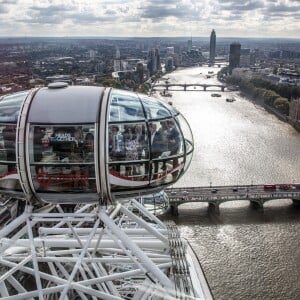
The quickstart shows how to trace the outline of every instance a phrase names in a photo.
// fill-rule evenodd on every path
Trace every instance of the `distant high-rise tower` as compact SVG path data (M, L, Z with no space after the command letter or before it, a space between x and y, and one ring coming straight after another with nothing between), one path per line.
M214 63L215 59L216 49L216 34L214 30L215 29L213 29L210 36L210 52L209 61L210 63Z
M144 67L143 62L138 62L136 66L136 70L138 77L140 85L142 82L143 84L144 76Z
M240 67L249 67L250 65L250 49L248 48L241 48L240 57Z
M234 43L230 44L229 62L229 66L230 72L235 68L240 66L240 59L241 47L240 43Z
M188 50L189 52L192 48L192 37L189 41L188 39L187 47L188 45Z
M165 66L166 72L170 72L173 71L173 57L167 57Z
M94 60L96 57L97 52L94 50L90 50L89 52L89 56L91 60Z
M116 49L116 59L120 59L121 55L120 57L120 51L118 47Z
M172 55L170 56L174 55L174 47L172 46L173 47L168 47L166 48L167 52L167 55Z
M148 69L151 75L155 74L157 71L161 69L161 67L159 51L158 49L152 49L149 51L148 58Z
M120 59L120 52L118 47L117 46L116 53L116 59L114 61L114 71L117 72L122 70L122 61Z

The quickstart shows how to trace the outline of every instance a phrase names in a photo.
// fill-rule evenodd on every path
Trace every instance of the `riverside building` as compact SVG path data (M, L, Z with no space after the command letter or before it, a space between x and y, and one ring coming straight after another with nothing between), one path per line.
M233 71L231 70L240 66L240 61L241 47L240 43L234 43L230 44L229 62L230 73L231 72Z

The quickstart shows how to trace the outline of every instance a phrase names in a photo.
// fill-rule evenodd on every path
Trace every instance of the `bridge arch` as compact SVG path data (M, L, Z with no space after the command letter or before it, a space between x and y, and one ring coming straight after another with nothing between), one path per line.
M180 214L179 213L178 208L183 205L193 203L207 203L208 205L208 209L213 211L218 214L220 211L220 206L225 203L235 201L247 201L248 203L249 204L244 206L249 206L249 205L254 208L259 210L264 209L264 204L267 202L273 201L281 199L286 199L290 201L291 201L291 203L295 205L300 206L300 197L296 197L292 198L291 197L273 198L251 198L247 197L242 198L242 196L240 200L238 198L232 199L225 199L220 197L216 197L213 199L205 199L200 196L197 201L193 200L189 202L188 195L187 197L183 197L175 202L170 202L170 210L171 214L176 215Z
M188 84L184 83L170 83L166 84L156 84L152 86L152 90L159 90L156 88L163 88L167 90L169 90L173 88L182 88L182 90L186 91L190 87L201 87L204 89L201 91L213 91L211 90L225 91L226 86L222 84L210 84L192 83Z

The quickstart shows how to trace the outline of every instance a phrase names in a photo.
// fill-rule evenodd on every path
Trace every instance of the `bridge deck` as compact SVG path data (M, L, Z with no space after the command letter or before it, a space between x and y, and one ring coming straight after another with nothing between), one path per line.
M225 91L226 85L222 84L212 84L214 83L209 84L203 83L205 84L199 83L192 83L188 84L184 83L157 83L152 86L152 90L156 90L158 88L165 88L166 90L170 90L170 88L178 87L182 87L184 91L186 91L188 87L202 87L203 89L203 91L212 91L211 89L209 90L206 89L211 87L218 88L218 90L220 90Z
M256 203L260 206L262 206L264 202L275 199L287 199L300 200L300 184L288 185L290 184L277 184L275 185L263 185L221 186L198 187L176 188L170 188L165 190L169 198L170 205L177 209L179 205L194 202L207 202L216 206L217 206L223 202L229 201L244 200L250 201Z

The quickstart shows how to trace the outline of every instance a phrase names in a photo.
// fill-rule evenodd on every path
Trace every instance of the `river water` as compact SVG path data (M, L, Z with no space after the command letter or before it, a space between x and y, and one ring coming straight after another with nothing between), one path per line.
M179 227L182 236L190 242L200 261L215 299L233 300L238 299L300 299L300 241L300 208L293 206L292 201L288 199L265 202L263 210L256 210L250 206L248 201L227 202L221 205L219 214L209 210L206 203L187 204L179 207L179 216L173 219ZM300 182L300 134L291 126L281 121L258 105L240 96L238 92L227 92L213 91L221 94L221 97L211 97L212 91L202 91L190 87L190 91L172 91L172 98L168 98L173 104L186 117L193 131L195 147L193 159L189 170L175 186L180 187L229 185L242 184L287 183ZM216 75L206 79L209 71L217 72L218 68L199 67L179 70L167 75L169 82L190 83L217 83ZM234 97L237 101L229 103L224 100L228 97Z

